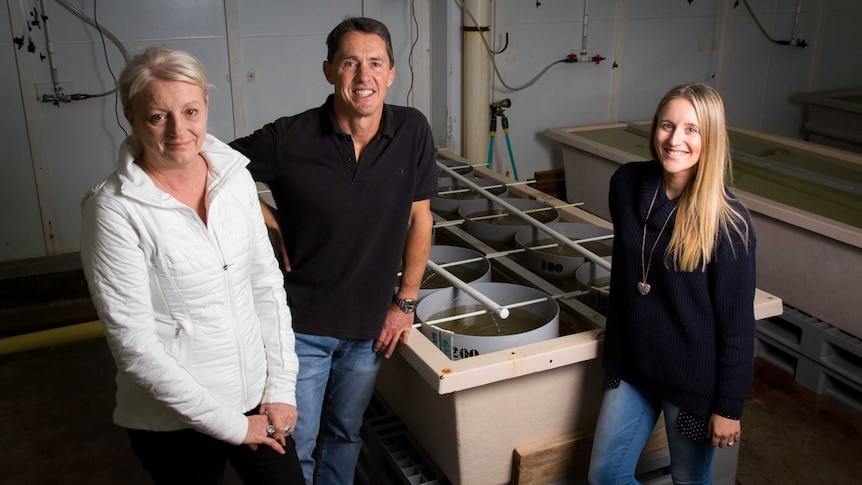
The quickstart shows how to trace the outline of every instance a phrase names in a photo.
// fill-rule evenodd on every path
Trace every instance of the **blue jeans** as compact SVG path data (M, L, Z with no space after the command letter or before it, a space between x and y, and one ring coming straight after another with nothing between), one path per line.
M589 483L594 485L639 483L635 478L635 469L642 450L655 426L660 412L664 411L666 429L671 460L670 470L673 484L708 484L712 483L711 470L714 448L709 442L703 443L694 441L679 434L676 429L676 424L679 408L675 405L648 397L625 381L621 381L618 388L605 390L594 439L589 474Z
M360 433L364 412L370 401L381 359L372 349L373 340L353 340L296 333L295 349L299 360L299 370L296 393L298 421L293 435L306 483L310 485L316 483L327 485L353 484L354 471L362 445Z

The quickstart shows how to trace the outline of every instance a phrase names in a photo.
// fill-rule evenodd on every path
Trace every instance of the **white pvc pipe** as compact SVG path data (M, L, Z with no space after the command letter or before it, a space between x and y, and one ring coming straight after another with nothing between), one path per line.
M224 0L225 20L229 67L228 74L230 82L231 102L234 130L234 137L239 138L249 134L246 114L245 91L245 77L243 73L241 39L239 23L238 0Z
M512 214L520 218L532 226L544 232L561 243L566 245L583 254L585 258L607 270L611 270L611 264L603 258L593 253L564 235L550 228L545 224L524 213L519 209L498 197L451 169L441 162L437 162L438 167L450 175L481 194L488 199L494 202L507 210Z
M487 160L488 141L490 125L490 63L487 50L482 37L489 32L490 0L463 0L464 11L462 15L463 45L462 76L463 156L473 163L483 163Z
M40 0L41 13L43 17L43 26L46 43L47 56L50 70L53 88L53 92L55 101L59 101L61 90L59 80L58 72L54 62L54 52L53 43L51 39L47 12L45 6L44 0Z
M589 2L588 0L584 0L583 22L582 37L581 61L587 61L588 29L588 16Z
M799 20L801 12L802 4L802 0L798 0L797 5L795 16L794 24L793 26L791 40L796 40L797 38Z
M458 278L431 260L429 259L426 265L433 271L451 283L456 287L467 294L485 307L488 311L493 313L504 319L508 318L509 314L509 310L491 299Z

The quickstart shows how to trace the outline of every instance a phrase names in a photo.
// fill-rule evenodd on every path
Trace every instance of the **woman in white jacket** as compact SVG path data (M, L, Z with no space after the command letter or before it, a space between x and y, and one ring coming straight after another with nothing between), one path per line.
M206 132L208 98L206 78L198 61L186 52L151 47L128 63L118 82L125 115L134 132L121 146L117 170L88 192L83 201L81 254L87 280L117 367L115 423L127 429L133 450L156 483L222 483L225 464L230 461L245 483L303 483L291 433L296 422L295 383L298 365L294 349L294 338L281 275L262 218L255 186L245 167L247 159Z

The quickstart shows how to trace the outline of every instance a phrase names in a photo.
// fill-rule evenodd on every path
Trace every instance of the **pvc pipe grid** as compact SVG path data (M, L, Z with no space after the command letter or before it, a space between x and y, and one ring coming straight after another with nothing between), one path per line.
M558 241L560 244L549 244L531 247L533 250L555 247L561 244L567 246L584 255L586 259L608 270L612 267L608 261L583 247L580 243L602 240L612 238L614 235L580 239L576 242L528 215L534 212L555 209L552 207L523 211L486 190L503 186L503 184L484 187L478 185L438 160L437 166L451 177L465 184L470 189L458 189L444 192L444 194L472 190L509 211L509 214L497 214L470 219L477 220L514 215ZM429 259L427 265L436 273L473 298L486 308L482 310L428 321L424 324L432 325L479 315L492 312L504 320L509 316L509 309L539 303L547 300L573 297L589 293L582 290L554 295L549 297L501 305L480 292L445 269L447 267L478 261L484 258L472 258L438 265ZM526 249L511 250L485 254L485 258L490 259L525 251ZM464 219L434 223L435 228L462 224ZM528 184L535 181L514 182L505 186ZM568 207L581 205L581 202L563 206ZM422 323L416 323L414 327L420 327Z

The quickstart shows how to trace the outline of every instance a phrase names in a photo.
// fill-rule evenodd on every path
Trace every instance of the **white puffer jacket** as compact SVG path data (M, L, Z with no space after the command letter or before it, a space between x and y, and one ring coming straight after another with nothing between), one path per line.
M206 226L194 211L159 189L133 160L129 139L121 146L117 171L89 191L83 201L81 254L88 284L117 367L117 402L113 421L126 428L163 431L191 428L231 444L241 444L247 432L247 418L242 414L262 403L280 402L295 405L295 386L298 363L294 350L294 338L281 275L264 225L254 182L245 167L249 160L209 134L201 150L209 166L206 199L208 222Z

